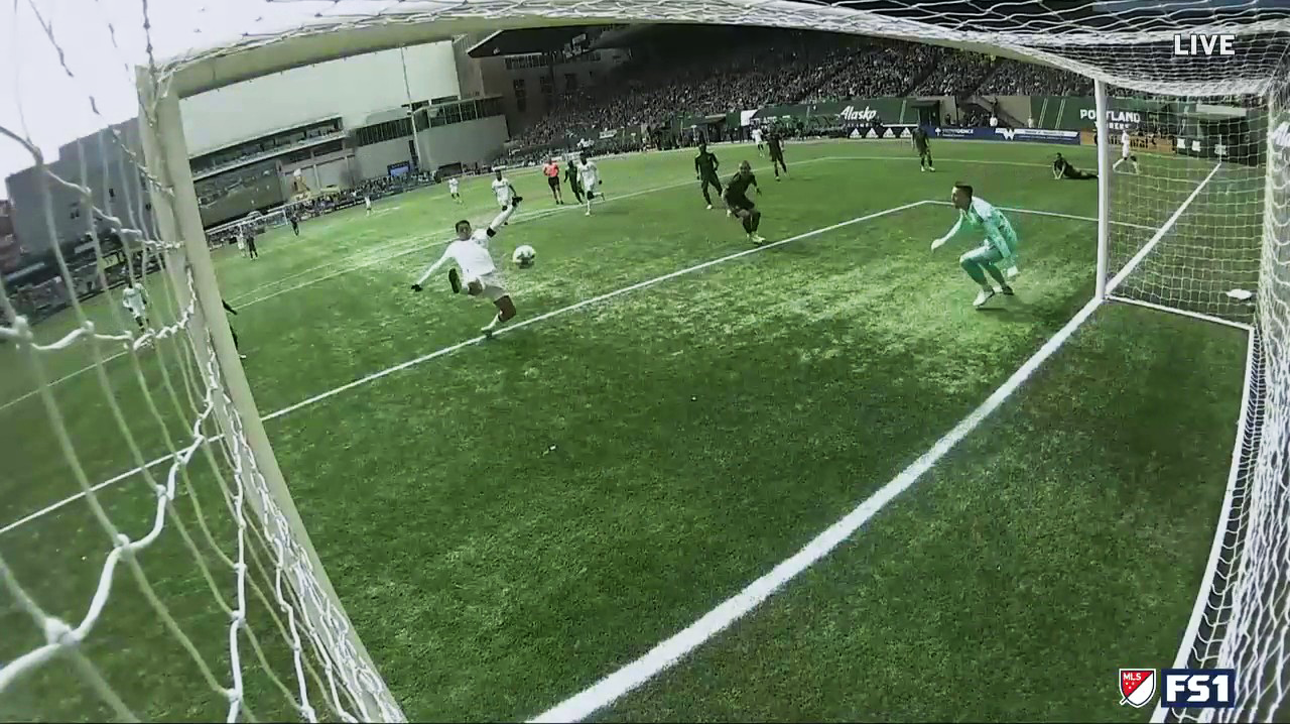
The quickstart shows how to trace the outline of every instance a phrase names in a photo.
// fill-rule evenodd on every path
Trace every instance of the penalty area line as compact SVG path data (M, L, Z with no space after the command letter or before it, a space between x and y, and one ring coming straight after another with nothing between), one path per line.
M739 251L605 293L526 319L498 330L493 336L500 336L551 318L579 310L585 307L746 256L923 205L929 203L923 200L879 211L773 242ZM269 421L324 401L341 393L368 384L395 373L452 353L486 340L482 334L404 362L350 382L264 416L263 421ZM79 492L69 497L30 514L0 529L2 535L84 497L85 492ZM134 468L95 485L91 490L95 492L125 480L143 469ZM145 467L150 468L164 463L171 458L167 455L148 462Z
M756 247L746 249L608 292L499 328L494 334L495 338L554 317L566 314L635 291L656 285L662 282L709 268L729 261L849 226L923 205L927 201L918 201L865 215ZM314 404L346 391L483 341L487 337L480 335L410 360L343 385L267 415L262 419L269 421Z

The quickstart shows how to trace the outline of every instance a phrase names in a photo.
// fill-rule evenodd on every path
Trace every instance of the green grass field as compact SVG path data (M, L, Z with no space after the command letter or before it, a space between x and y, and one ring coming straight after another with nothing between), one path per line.
M1051 180L1048 146L938 142L937 174L920 174L906 143L871 142L789 145L790 178L778 183L751 147L716 148L725 174L748 157L760 173L763 236L782 243L751 252L737 223L703 207L687 152L601 161L608 199L589 219L577 208L557 209L536 172L511 175L526 203L493 245L520 313L515 330L441 354L436 352L473 338L492 315L488 303L454 297L441 276L415 296L408 284L440 254L457 217L485 224L496 210L485 179L465 184L462 208L438 187L304 223L299 239L280 229L260 238L258 261L221 249L214 260L254 393L294 500L351 620L411 720L515 720L537 715L649 651L779 564L909 466L979 405L1087 303L1094 292L1096 185ZM682 661L595 715L602 720L1147 720L1150 712L1118 706L1117 668L1171 665L1196 596L1228 475L1247 350L1243 331L1134 306L1105 305L993 415L834 552ZM76 622L85 614L111 541L82 499L9 528L4 527L79 492L23 353L6 346L0 365L0 557L48 613ZM120 346L83 342L39 358L87 481L102 482L182 445L194 420L191 365L172 339L77 373ZM141 597L137 579L122 567L100 622L80 648L133 710L145 718L223 720L227 706ZM201 542L194 500L226 555L235 556L233 527L208 463L198 455L171 524L138 566L222 685L229 686L228 624L180 528ZM1024 245L1017 297L972 310L975 289L956 261L976 241L963 237L933 254L927 247L956 220L944 201L959 178L1009 212ZM86 720L112 715L65 656L0 692L0 720ZM141 475L129 476L96 494L113 523L134 539L151 527L157 498ZM1188 197L1184 185L1152 189L1118 249L1129 257ZM42 635L7 592L0 594L0 662L39 647ZM1184 212L1158 252L1179 257L1226 200L1205 194ZM282 694L245 651L242 664L257 718L293 717ZM253 599L248 621L290 689L295 681L267 606ZM1187 289L1186 269L1153 262L1143 290ZM1199 311L1229 315L1216 295L1238 276L1187 292ZM125 320L101 297L85 307L102 331ZM520 272L505 261L519 243L537 247L538 266ZM67 312L35 328L42 341L76 328ZM231 597L232 574L205 551L216 589ZM1178 175L1174 159L1143 158L1145 172ZM106 385L131 433L127 441L107 401ZM161 311L165 295L160 275L147 283ZM1091 150L1069 151L1079 167L1095 166Z

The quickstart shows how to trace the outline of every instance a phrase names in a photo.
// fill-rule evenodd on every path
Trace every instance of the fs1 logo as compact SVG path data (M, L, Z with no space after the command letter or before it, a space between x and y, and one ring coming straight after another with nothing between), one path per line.
M1174 41L1173 56L1211 56L1215 55L1232 56L1236 54L1232 46L1236 36L1230 34L1216 35L1206 35L1192 34L1184 36L1183 34L1175 34Z
M1167 669L1162 671L1163 683L1160 705L1165 708L1232 708L1235 704L1235 679L1236 673L1234 669Z

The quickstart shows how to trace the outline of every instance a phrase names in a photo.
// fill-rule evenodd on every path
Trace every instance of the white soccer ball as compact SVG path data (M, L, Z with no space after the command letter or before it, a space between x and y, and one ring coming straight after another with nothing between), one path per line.
M519 268L528 268L534 265L536 258L536 251L531 245L521 245L514 250L513 257L513 261Z

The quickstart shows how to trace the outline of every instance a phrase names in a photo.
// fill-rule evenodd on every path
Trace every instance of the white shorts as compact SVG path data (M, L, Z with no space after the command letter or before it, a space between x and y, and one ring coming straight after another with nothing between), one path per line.
M1134 154L1131 148L1126 149L1122 147L1122 151L1121 156L1122 159L1128 159Z
M467 286L471 286L473 283L477 282L482 286L482 290L478 296L480 296L494 302L510 294L505 287L500 275L496 272L490 272L479 277L465 281Z
M592 195L598 193L600 182L598 178L591 178L593 179L586 180L581 183L583 189L587 194Z

